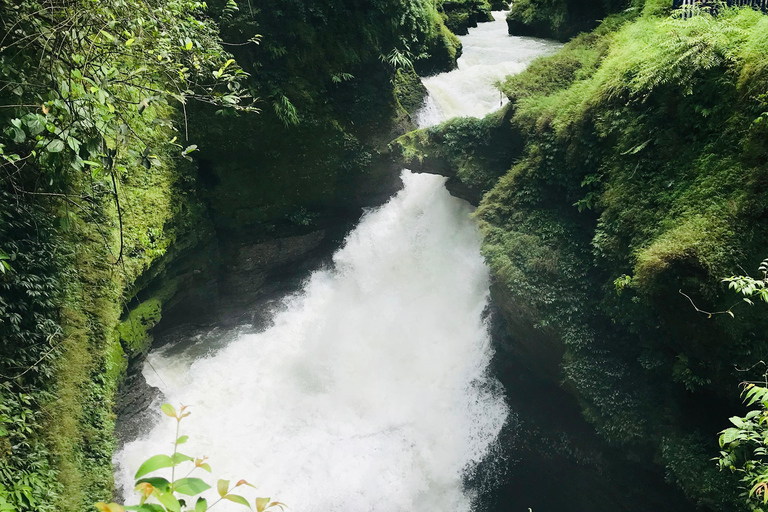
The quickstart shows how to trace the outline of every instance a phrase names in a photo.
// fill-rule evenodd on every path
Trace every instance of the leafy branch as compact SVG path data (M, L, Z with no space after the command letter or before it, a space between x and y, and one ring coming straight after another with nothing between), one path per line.
M135 475L135 491L140 493L139 505L125 506L115 503L98 502L94 505L99 512L123 512L127 511L150 512L180 512L184 511L205 512L225 500L251 508L250 502L243 496L232 492L239 487L243 486L256 487L242 479L232 486L228 480L219 479L216 484L218 499L209 505L208 500L200 495L212 488L203 479L189 476L198 469L211 473L211 468L206 457L193 458L178 451L178 447L188 441L188 435L180 435L180 422L192 413L187 411L187 406L182 405L178 411L171 405L166 403L161 406L161 411L166 415L176 420L176 429L173 454L169 455L162 454L154 455L141 464ZM254 503L255 511L263 512L276 507L284 511L284 504L266 497L257 497ZM185 477L176 479L176 467L190 463L194 465ZM171 468L171 480L158 476L146 476L159 470ZM186 500L180 496L197 497L193 508L187 505Z
M764 259L759 266L759 270L764 276L760 279L755 279L748 275L737 275L725 278L721 281L728 283L728 288L744 296L740 300L724 310L711 312L703 310L696 306L692 298L679 289L679 294L687 298L695 310L699 313L705 314L709 318L715 315L728 314L733 318L735 316L732 310L741 303L746 303L753 306L756 300L768 303L768 259Z

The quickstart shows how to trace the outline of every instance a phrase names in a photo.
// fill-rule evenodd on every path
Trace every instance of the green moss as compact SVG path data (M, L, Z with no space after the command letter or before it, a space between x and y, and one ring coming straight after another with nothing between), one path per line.
M533 0L520 0L513 2L507 17L509 34L550 38L566 41L582 32L594 29L602 19L613 13L623 13L622 16L633 16L643 11L643 0ZM671 0L653 0L648 8L648 13L661 13L663 9L660 4L665 3L671 7Z
M149 331L161 320L162 304L158 298L152 298L143 302L137 307L133 309L128 313L127 317L118 324L117 331L120 342L125 345L129 352L136 354L146 352L151 344L151 338Z
M503 108L481 119L471 118L455 118L434 127L414 131L398 138L390 146L392 155L400 165L412 169L455 177L478 198L485 192L490 189L499 177L504 174L513 160L522 151L522 136L513 129L509 122L509 108Z
M636 288L645 291L664 286L661 281L670 269L675 269L680 263L694 262L702 267L702 271L708 274L725 274L722 270L725 266L728 258L727 248L734 246L733 230L723 217L702 215L687 219L676 219L675 226L665 231L647 247L638 251L634 271Z
M765 257L768 155L764 142L768 128L754 121L766 108L760 96L768 87L764 56L768 18L751 10L723 10L717 18L703 15L686 20L661 17L668 4L647 2L628 12L609 17L592 33L575 37L559 54L533 62L525 72L507 79L501 87L512 101L511 124L493 146L508 148L522 140L525 147L503 159L504 171L484 175L486 193L476 213L484 237L483 252L509 303L532 313L531 323L553 330L560 338L565 355L562 364L567 386L577 396L585 415L603 436L645 461L660 461L691 498L708 507L733 502L733 488L714 471L696 482L697 466L717 452L714 434L710 444L690 436L698 428L714 432L724 425L709 423L692 426L690 416L702 413L690 403L740 403L733 384L745 376L734 371L734 365L747 368L768 355L762 334L768 326L764 315L744 307L738 322L701 318L678 291L682 290L707 309L727 308L737 301L720 286L720 279L742 267L752 269ZM405 159L418 160L423 167L440 158L470 182L490 167L485 137L479 127L456 121L400 141ZM617 292L614 280L631 275L630 284ZM519 10L535 3L517 2ZM665 444L671 438L681 446Z
M434 36L428 40L429 52L427 57L417 60L414 64L415 69L419 75L426 76L449 71L456 68L458 59L461 55L462 49L462 45L458 37L443 23L442 19L434 22L438 25Z
M400 106L410 115L415 114L423 105L427 92L419 77L412 68L397 70L394 83L394 93Z
M454 33L459 35L463 35L467 34L470 27L476 27L478 22L494 21L491 12L491 4L486 0L444 0L441 6L446 26Z

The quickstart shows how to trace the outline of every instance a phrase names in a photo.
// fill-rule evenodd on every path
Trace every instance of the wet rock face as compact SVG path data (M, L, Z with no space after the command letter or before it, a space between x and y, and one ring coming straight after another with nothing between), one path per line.
M511 413L499 436L500 456L483 462L473 474L467 476L467 484L479 491L476 511L481 512L506 512L512 510L528 510L582 512L675 512L693 510L680 491L665 482L663 470L643 461L630 460L626 451L607 446L584 417L570 390L562 386L560 363L563 346L554 332L534 328L535 312L511 300L496 284L491 287L491 301L486 313L495 352L490 370L503 386Z
M237 297L237 301L246 301L264 285L269 276L279 272L281 268L299 261L321 245L326 235L326 230L319 230L302 235L274 239L261 242L245 244L236 249L232 259L226 264L221 283L223 294L230 297Z
M134 359L130 362L126 377L122 384L118 393L115 409L119 421L116 426L115 432L117 440L117 448L122 447L127 442L134 439L150 425L154 423L156 416L153 404L157 403L162 397L161 391L152 386L148 385L142 373L142 369L144 362L144 357Z

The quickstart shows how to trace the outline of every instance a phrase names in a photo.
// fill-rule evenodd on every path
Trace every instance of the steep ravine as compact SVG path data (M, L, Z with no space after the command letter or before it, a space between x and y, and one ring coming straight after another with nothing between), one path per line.
M490 304L487 312L495 351L490 371L504 386L512 416L500 434L501 456L487 460L467 476L467 484L480 490L479 509L490 511L525 510L529 507L536 511L565 510L572 512L618 511L674 511L693 510L680 493L665 482L663 473L652 465L630 461L625 453L606 444L584 418L575 397L561 386L562 345L555 331L534 325L536 313L508 296L504 286L497 284L490 286ZM461 39L465 49L456 70L425 79L424 83L431 94L418 118L421 129L394 142L391 153L397 163L419 171L447 176L449 191L478 205L494 173L501 174L509 168L516 146L510 139L509 111L494 84L505 77L519 73L536 57L552 54L562 46L549 40L507 35L504 13L494 13L496 21L482 26ZM500 109L483 120L450 119L456 115L481 117Z
M510 103L503 111L480 120L454 120L402 137L392 144L392 157L401 164L451 177L478 206L476 214L484 236L483 251L492 270L494 300L506 319L511 339L504 347L527 374L548 379L533 388L566 389L598 438L657 475L662 474L702 510L744 510L746 506L734 473L717 470L717 432L728 426L728 417L742 411L738 384L746 378L760 379L765 352L766 310L741 306L731 315L701 315L685 296L711 310L724 310L740 300L722 283L724 277L754 271L765 256L765 124L756 121L766 109L763 100L749 92L767 90L764 54L768 17L750 8L683 18L667 15L672 3L648 1L606 18L593 32L576 37L554 56L533 62L524 72L510 77L500 86Z
M545 357L539 349L547 333L517 321L492 303L505 304L503 293L491 286L491 305L477 295L471 307L458 302L443 310L429 293L459 298L465 293L466 265L476 257L477 245L472 241L456 270L446 270L437 255L456 245L456 239L442 238L455 229L471 238L472 228L463 219L469 210L442 195L438 181L405 174L406 189L382 209L368 215L346 240L344 249L331 260L324 256L343 240L344 226L330 236L318 231L240 246L222 281L237 307L214 319L222 327L173 325L188 321L188 303L169 313L156 331L156 347L142 373L154 387L147 387L135 373L127 399L138 396L125 410L142 414L121 416L122 439L133 441L120 453L121 482L129 482L128 466L164 444L166 429L162 424L147 435L146 425L157 422L157 413L145 407L162 399L195 403L199 420L188 422L189 435L201 437L199 448L211 455L222 451L214 464L234 477L264 474L260 481L295 506L332 496L350 510L369 509L394 498L377 497L375 487L396 486L395 508L455 508L459 502L487 511L528 510L611 511L686 510L680 496L669 490L658 473L627 461L623 453L609 451L585 421L572 398L557 383L559 352ZM492 80L522 69L536 55L557 47L547 41L505 37L501 15L496 22L482 25L463 40L465 52L457 71L425 80L432 97L417 119L423 127L451 116L448 104L463 104L465 113L481 115L499 105ZM446 365L466 365L461 353L466 338L454 328L440 336L448 318L481 331L489 327L495 354L491 361L482 341L478 346L479 372L465 375L472 388L484 382L491 394L455 394L461 379L441 385ZM427 388L449 402L480 401L481 409L455 405L424 424L407 411L423 411L434 398L421 395ZM375 419L357 404L373 399L368 389L382 392L375 403L401 417L403 424L389 425L390 418ZM296 419L290 409L315 410L317 398L322 396L333 416L320 411ZM292 469L297 439L306 439L303 470ZM462 441L442 436L460 436L466 422L479 422L479 430ZM446 452L439 469L426 461L412 462L434 452ZM368 298L347 302L348 286L365 288ZM530 350L541 368L520 364L520 350ZM406 365L395 373L378 368L389 358ZM410 294L420 323L408 323L406 309ZM405 330L392 330L385 318L372 324L370 318L381 316L396 318ZM439 341L433 349L444 356L427 364L433 353L424 342L435 335ZM243 380L228 378L222 390L217 382L235 366ZM376 375L376 381L349 381L351 368L361 369L360 378ZM310 447L331 442L332 451L311 455ZM445 274L456 273L458 288L445 289ZM248 411L246 419L226 420L239 406ZM328 334L302 334L305 323L309 333L327 324ZM504 385L507 407L501 405L497 378ZM338 396L346 388L360 389L361 395ZM440 210L456 208L448 225ZM388 244L385 259L378 263L376 255ZM255 397L245 407L240 392ZM220 396L230 396L235 401L216 404ZM251 460L263 456L265 469ZM263 440L253 445L252 435L263 435ZM327 489L329 475L339 485ZM369 448L378 454L372 459L364 455ZM363 431L370 441L355 441ZM403 239L399 229L414 230ZM232 433L228 448L219 446ZM294 432L282 441L280 431ZM308 282L302 280L321 264ZM276 424L265 431L260 422ZM483 62L483 55L492 57L496 62ZM262 298L254 300L254 284ZM388 452L396 463L386 464ZM229 324L248 324L232 330ZM381 351L372 363L373 349ZM321 475L307 468L323 468ZM404 403L395 407L390 398Z

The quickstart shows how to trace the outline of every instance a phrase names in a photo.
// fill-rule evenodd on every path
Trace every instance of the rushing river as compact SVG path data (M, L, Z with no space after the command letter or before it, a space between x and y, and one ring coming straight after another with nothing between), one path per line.
M508 36L504 12L493 12L494 21L480 24L465 36L460 37L463 45L462 55L458 61L458 69L427 78L422 81L430 93L425 106L417 116L417 123L422 127L433 125L453 117L462 116L481 117L501 107L506 101L494 84L508 75L519 73L534 59L540 56L553 53L563 45L553 41L528 37Z
M404 188L382 207L367 212L334 256L331 268L313 273L299 293L286 300L269 328L260 333L228 332L212 343L209 335L150 352L143 373L148 383L161 389L165 401L189 405L193 414L181 424L189 440L182 448L186 454L208 456L216 477L245 479L258 485L258 495L278 498L295 511L464 511L472 508L474 493L464 485L464 475L484 459L495 456L497 437L509 413L500 384L487 374L492 352L483 313L488 301L489 274L481 256L479 234L469 218L470 205L447 194L442 177L402 172ZM557 45L532 39L508 37L502 13L496 13L497 22L483 24L463 38L464 52L458 70L424 80L431 96L419 118L422 126L456 115L482 115L500 106L493 80L522 69L533 57L553 50ZM132 475L147 456L171 451L175 425L158 415L158 423L116 453L116 482L131 497ZM242 510L239 506L222 502L217 510Z

